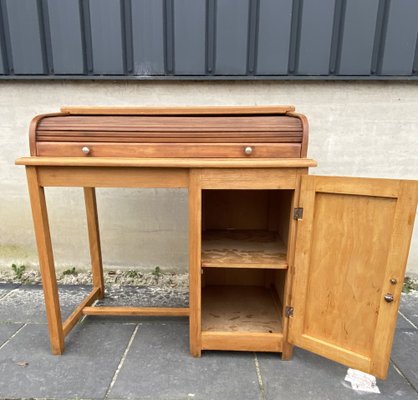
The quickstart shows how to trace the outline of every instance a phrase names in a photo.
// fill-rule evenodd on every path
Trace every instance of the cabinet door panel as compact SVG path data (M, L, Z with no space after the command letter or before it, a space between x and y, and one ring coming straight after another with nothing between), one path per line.
M301 186L300 206L304 209L303 219L298 222L292 298L294 312L289 325L289 339L291 343L346 365L372 374L383 379L387 372L396 320L418 196L418 182L380 179L303 176ZM388 303L383 296L389 293L393 295L394 300Z

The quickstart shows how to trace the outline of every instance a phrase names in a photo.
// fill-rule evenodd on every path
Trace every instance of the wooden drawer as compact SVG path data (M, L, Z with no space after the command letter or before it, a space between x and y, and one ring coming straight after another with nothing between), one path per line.
M246 144L232 143L218 143L214 144L208 143L123 143L109 142L105 143L83 142L39 142L36 146L37 156L98 157L179 157L222 157L241 158L245 157L252 158L275 158L279 157L290 158L296 158L301 157L301 145L297 143L250 143Z

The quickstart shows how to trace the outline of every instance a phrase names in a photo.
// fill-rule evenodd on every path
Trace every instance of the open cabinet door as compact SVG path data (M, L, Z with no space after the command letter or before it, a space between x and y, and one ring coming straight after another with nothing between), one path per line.
M292 293L293 314L289 322L289 341L295 345L350 367L358 369L384 379L387 374L398 309L418 197L418 182L380 179L303 176L301 183L300 205L303 209L303 218L298 221Z

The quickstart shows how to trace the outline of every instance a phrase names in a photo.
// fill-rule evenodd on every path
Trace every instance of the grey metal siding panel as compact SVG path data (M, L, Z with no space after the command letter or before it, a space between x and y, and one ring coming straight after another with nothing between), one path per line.
M205 26L206 20L206 5L204 1L192 0L175 0L174 5L174 42L175 66L174 70L175 74L186 75L203 75L206 71L205 55L206 41L206 30Z
M43 58L43 53L40 32L40 28L38 14L37 2L24 0L6 0L7 16L9 23L9 30L14 72L16 74L45 74Z
M371 71L371 65L377 14L379 0L350 0L347 3L345 16L339 73L343 75L369 75Z
M418 0L0 0L0 79L65 79L69 78L120 79L293 79L418 79Z
M249 0L223 0L216 3L216 44L215 67L215 74L220 75L235 75L246 74L247 64L247 55L249 8Z
M414 57L414 52L417 44L418 34L418 0L397 0L391 2L384 51L382 67L382 74L397 75L409 75L412 73Z
M308 0L303 2L299 54L297 73L302 74L306 74L325 75L329 73L330 50L332 37L333 19L335 4L335 0Z
M53 65L55 74L80 74L84 73L84 67L82 41L80 15L79 0L48 0L48 7L51 38Z
M287 74L288 70L288 62L290 39L290 34L292 11L292 0L260 0L257 60L257 74L262 75Z
M121 6L119 0L90 0L91 34L92 42L93 64L93 70L94 74L124 74L124 67L122 45Z
M3 50L4 49L0 48L0 74L4 74L5 73L4 66L3 54Z
M163 0L132 0L132 18L134 73L136 75L160 75L164 74L164 40L163 11Z

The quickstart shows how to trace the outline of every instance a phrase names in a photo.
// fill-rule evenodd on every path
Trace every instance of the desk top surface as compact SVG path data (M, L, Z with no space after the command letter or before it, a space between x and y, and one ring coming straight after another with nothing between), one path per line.
M161 158L125 158L103 157L24 157L16 160L16 165L34 166L65 167L132 167L179 168L306 168L318 166L316 160L301 158L261 158L257 159L251 158Z

